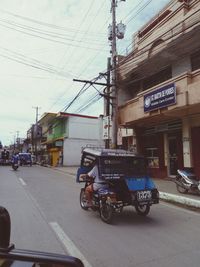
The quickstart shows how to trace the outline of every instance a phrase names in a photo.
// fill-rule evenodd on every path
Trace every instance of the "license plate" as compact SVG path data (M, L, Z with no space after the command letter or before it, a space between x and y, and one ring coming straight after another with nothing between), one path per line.
M151 191L138 191L137 193L137 197L138 201L150 200L152 198L152 194Z

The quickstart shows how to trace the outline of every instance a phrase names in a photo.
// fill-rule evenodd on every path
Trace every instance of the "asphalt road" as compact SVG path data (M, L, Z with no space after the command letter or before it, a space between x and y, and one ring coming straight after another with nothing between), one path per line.
M102 267L106 266L113 267L133 267L137 266L142 267L166 267L170 266L183 267L198 267L200 260L200 251L199 247L200 241L200 214L195 212L179 208L169 204L163 203L153 206L148 217L144 218L138 216L133 208L129 207L125 209L121 215L117 216L113 225L109 225L102 222L97 212L87 211L80 210L79 201L79 193L81 185L75 183L75 177L44 167L34 166L32 167L22 167L16 172L12 171L10 167L0 167L0 203L8 208L11 213L12 227L11 241L15 243L18 248L23 248L36 249L45 251L65 253L81 257L87 267Z

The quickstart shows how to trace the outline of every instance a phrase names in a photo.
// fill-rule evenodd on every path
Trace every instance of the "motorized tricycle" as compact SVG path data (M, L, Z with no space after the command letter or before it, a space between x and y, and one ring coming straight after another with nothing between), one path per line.
M102 220L107 223L111 223L115 213L121 213L125 206L134 206L138 214L144 216L148 214L150 210L150 206L153 204L159 203L159 193L153 181L147 174L146 165L146 161L144 157L135 154L135 153L120 149L115 149L89 148L87 147L82 150L81 164L77 172L77 177L76 181L80 183L84 183L84 187L81 188L80 197L80 205L83 210L87 210L90 208L95 211L99 211ZM98 189L97 191L93 191L92 196L92 206L88 206L88 201L86 191L87 186L94 182L91 178L86 177L85 179L82 179L83 175L87 173L91 170L94 161L96 162L98 169L100 179L102 184L106 184L108 186Z

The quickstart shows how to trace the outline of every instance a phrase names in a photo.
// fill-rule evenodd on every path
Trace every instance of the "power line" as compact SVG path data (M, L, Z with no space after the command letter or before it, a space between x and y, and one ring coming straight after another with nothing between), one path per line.
M12 27L1 24L0 25L2 26L9 29L14 30L21 33L34 37L37 37L41 39L64 45L70 46L72 47L87 48L88 50L99 50L99 51L103 49L101 48L91 47L87 46L87 47L86 46L82 46L77 44L68 43L63 41L56 40L46 37L31 33L29 33L25 31L13 28Z
M76 29L64 27L48 23L40 21L23 16L17 14L4 10L0 9L0 12L7 14L8 14L17 18L19 18L23 20L28 21L32 23L39 24L39 25L48 27L56 29L61 30L68 32L76 32L80 33L84 35L85 33L84 31L80 31ZM106 34L99 32L98 31L98 35L103 35L103 36ZM89 34L93 35L97 32L92 32Z
M85 36L84 35L84 39L82 38L78 40L73 40L71 36L68 35L70 34L66 34L55 32L44 30L38 28L32 27L22 24L21 24L11 21L3 19L0 19L1 22L15 27L18 28L32 32L39 34L45 35L63 40L72 41L87 43L91 43L93 42L94 44L98 42L98 45L104 45L104 43L100 43L100 39L94 39L94 36L90 38L89 38ZM0 24L3 26L4 26L4 24Z
M0 56L11 60L22 64L28 66L38 69L46 71L66 78L67 76L71 76L70 77L74 74L67 72L63 72L55 69L55 67L51 65L28 57L24 55L14 51L7 49L3 47L0 47L6 54L0 54ZM11 54L8 54L9 53Z

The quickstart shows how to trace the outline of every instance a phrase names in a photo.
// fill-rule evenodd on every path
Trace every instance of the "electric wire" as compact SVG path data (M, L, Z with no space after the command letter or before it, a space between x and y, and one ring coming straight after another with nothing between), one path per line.
M5 25L3 24L7 24L17 28L25 30L39 34L45 35L51 37L57 38L63 40L80 42L85 43L92 43L97 44L100 46L104 45L103 41L101 44L100 39L94 39L94 36L90 38L89 38L86 36L85 35L83 40L83 38L77 40L73 40L71 36L69 34L65 34L57 32L49 31L46 30L33 27L22 24L16 23L15 21L11 21L3 19L0 19L1 24L0 25L3 26ZM14 27L13 29L15 29Z
M78 33L77 32L81 34L85 35L85 33L86 32L82 31L76 29L64 27L48 23L47 23L33 19L23 16L17 14L4 10L0 9L0 12L11 15L11 16L22 19L23 20L28 21L32 23L39 24L40 26L44 26L56 29L61 30L68 32L74 32ZM104 36L106 34L99 32L98 31L98 35L100 35ZM90 33L92 36L97 33L95 32L92 32Z

